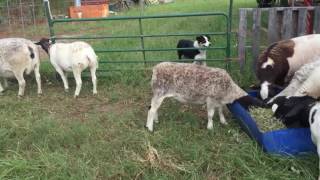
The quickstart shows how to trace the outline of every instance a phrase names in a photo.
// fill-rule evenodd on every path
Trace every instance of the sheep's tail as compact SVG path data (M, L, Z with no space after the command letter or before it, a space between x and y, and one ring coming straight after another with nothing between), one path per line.
M247 109L251 106L257 107L266 108L267 106L264 102L256 98L249 95L245 95L247 96L243 96L236 100L238 102L246 109Z
M89 60L89 65L90 67L94 65L95 65L97 69L98 67L98 57L94 52L92 49L92 53L88 53L87 56L88 62Z
M30 74L32 72L33 68L33 66L34 62L31 61L35 61L38 60L39 57L38 56L35 51L36 51L33 47L29 46L27 46L26 49L26 51L29 55L28 59L32 62L27 63L29 64L26 70L26 74Z

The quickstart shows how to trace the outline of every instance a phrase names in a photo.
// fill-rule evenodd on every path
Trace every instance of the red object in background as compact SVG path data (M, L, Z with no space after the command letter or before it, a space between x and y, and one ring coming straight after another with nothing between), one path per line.
M82 0L81 3L81 5L98 5L105 4L109 4L109 0Z
M108 0L82 0L81 5L82 6L78 7L73 6L69 7L69 16L72 18L90 18L107 17L109 14L109 9Z
M308 11L307 18L307 32L308 34L312 34L313 32L313 27L312 16L310 11ZM312 6L312 0L304 0L304 4L307 6Z

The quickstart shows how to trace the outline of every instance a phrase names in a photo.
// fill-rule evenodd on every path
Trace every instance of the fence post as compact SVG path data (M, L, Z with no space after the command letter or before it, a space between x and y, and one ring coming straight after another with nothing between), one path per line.
M319 8L318 6L314 8L314 28L313 26L314 30L314 33L320 33L320 21L319 23L320 19L320 6Z
M306 34L306 29L307 13L308 13L306 8L301 8L303 9L299 9L298 12L299 12L298 19L298 36L301 36Z
M284 11L283 20L282 18L282 23L281 34L282 34L281 38L284 39L290 39L292 36L292 19L293 21L292 14L292 9L285 9Z
M256 70L256 66L255 66L258 59L260 48L260 35L261 17L261 12L260 8L255 8L253 11L253 33L252 37L254 37L252 43L252 51L253 63L253 67L254 71Z
M24 18L23 13L22 4L21 0L19 1L20 3L20 11L22 26L24 36L25 35L25 31Z
M32 12L33 24L33 28L34 30L37 29L36 26L36 21L35 17L36 19L35 14L35 4L34 0L32 0L32 6L31 4L32 8L31 10ZM35 34L35 31L34 32Z
M144 40L143 33L142 20L140 16L139 21L139 27L140 33L141 45L143 56L144 63L146 66L146 58L145 51Z
M247 11L244 9L240 9L239 14L240 18L239 23L238 42L238 53L240 66L240 70L242 73L244 69L245 57L246 53L245 52L246 41L247 23Z
M230 68L230 64L231 50L231 41L230 43L231 38L231 34L232 18L233 2L233 0L230 0L229 4L229 8L227 24L227 40L226 57L227 61L226 65L226 69L229 69Z
M9 4L9 0L5 1L7 2L7 13L9 26L10 32L11 30L11 20L10 13Z
M279 24L277 21L277 10L274 8L270 8L268 11L268 39L268 43L271 44L279 40L280 39L279 36L278 32L277 32Z
M55 43L55 36L53 26L52 16L49 3L49 0L43 0L45 8L45 12L47 17L49 28L50 36L53 43Z

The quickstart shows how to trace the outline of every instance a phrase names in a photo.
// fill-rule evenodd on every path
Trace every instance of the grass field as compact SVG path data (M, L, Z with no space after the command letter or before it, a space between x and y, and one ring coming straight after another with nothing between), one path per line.
M160 123L155 125L155 133L149 133L144 127L147 116L147 110L152 95L150 89L150 71L134 71L143 65L110 65L110 68L133 68L131 71L111 71L98 78L98 96L91 95L92 86L89 80L84 80L82 91L78 99L73 99L74 81L70 78L71 91L67 94L63 90L62 83L55 80L53 70L45 61L41 67L44 95L37 96L35 78L28 79L25 98L16 97L18 88L16 83L11 83L9 88L0 99L0 179L149 179L250 179L254 180L259 179L316 179L318 172L318 159L316 155L305 156L296 158L273 156L265 154L240 128L230 115L227 116L228 126L221 125L216 117L212 131L206 130L207 117L205 108L201 106L183 105L173 100L165 100L159 112ZM150 7L144 10L144 14L163 14L168 13L227 10L227 2L223 0L177 0L172 4ZM94 33L134 33L137 29L128 21L127 23L101 24L94 23L84 26L80 24L64 25L58 28L60 34L86 34L91 29L95 29ZM159 33L167 30L178 29L198 32L196 27L186 25L188 19L176 20L169 22L151 22L146 27L150 32ZM138 46L138 42L130 41L126 42L104 41L91 41L96 48L118 48ZM124 53L120 54L99 54L101 61L110 59L114 60L137 59L142 58L140 53ZM236 65L232 65L232 74L239 84L245 86L254 82L247 67L247 75L241 77ZM223 23L219 20L212 22L210 18L194 21L203 27L204 31L208 31L212 28L219 29ZM148 53L148 59L155 58L175 59L175 52L161 53ZM236 14L238 7L255 7L255 0L236 0L234 10ZM155 46L159 43L166 47L177 39L155 39L149 41L148 46ZM123 15L135 15L140 14L138 10L133 9ZM222 56L222 53L209 52L211 57ZM223 43L223 39L217 38L216 44ZM234 14L234 25L237 25L237 16ZM45 27L43 32L39 32L39 36L45 33ZM205 27L206 22L210 27Z

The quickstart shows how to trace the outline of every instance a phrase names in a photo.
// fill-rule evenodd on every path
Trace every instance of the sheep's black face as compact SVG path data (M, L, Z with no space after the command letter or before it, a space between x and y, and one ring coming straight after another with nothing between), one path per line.
M202 35L197 37L196 38L196 39L200 47L209 47L211 45L210 38L209 36Z
M304 127L308 127L309 125L308 121L309 113L316 101L317 100L309 96L295 97L289 97L281 96L276 98L273 102L272 109L274 113L274 116L281 119L286 126L291 128Z
M39 45L49 54L49 49L51 45L51 40L46 38L43 38L38 42L34 44Z

